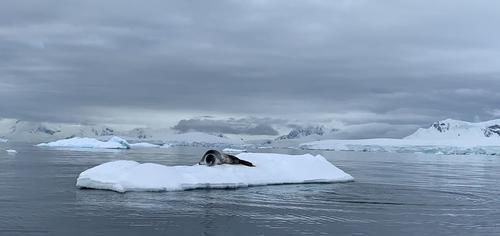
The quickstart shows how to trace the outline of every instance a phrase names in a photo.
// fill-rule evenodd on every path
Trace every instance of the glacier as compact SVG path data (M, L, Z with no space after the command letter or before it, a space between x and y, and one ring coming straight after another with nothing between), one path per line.
M423 153L454 155L468 155L472 154L491 155L500 155L500 120L496 120L475 123L450 119L435 122L428 128L420 128L414 133L401 139L390 139L384 138L376 139L342 140L330 139L303 143L299 145L300 148L310 150L352 151L373 152L400 152Z
M474 142L450 140L420 140L398 139L363 139L359 140L324 140L305 143L301 144L300 148L308 150L350 151L367 152L391 152L414 153L447 154L445 155L467 155L472 154L495 155L500 155L500 145L498 141L494 142L487 140L483 140L478 142Z
M264 153L242 153L237 157L253 162L257 167L248 167L240 165L220 165L209 167L204 165L182 166L167 166L151 163L139 163L135 161L123 160L108 162L84 171L78 177L76 186L83 188L110 190L123 193L129 191L177 191L193 189L226 188L233 188L263 185L288 184L311 183L329 183L354 181L353 177L335 166L320 155L313 156L309 154L301 155L291 155Z

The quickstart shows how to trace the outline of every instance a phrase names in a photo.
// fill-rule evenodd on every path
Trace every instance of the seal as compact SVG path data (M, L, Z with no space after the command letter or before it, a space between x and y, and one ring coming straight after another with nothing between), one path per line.
M236 156L220 152L216 150L208 150L202 157L202 158L198 164L201 165L206 165L211 166L215 165L228 164L239 164L244 165L250 167L256 167L251 162L244 160L240 159Z

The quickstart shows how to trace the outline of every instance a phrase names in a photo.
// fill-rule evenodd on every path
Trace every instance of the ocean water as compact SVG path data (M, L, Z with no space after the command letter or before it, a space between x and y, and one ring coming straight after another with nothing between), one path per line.
M353 183L262 186L229 190L197 190L178 192L134 192L122 194L109 191L78 189L75 185L78 174L86 169L111 160L126 159L170 165L184 165L196 163L205 150L200 148L143 149L119 151L104 151L58 150L34 147L28 144L16 143L0 144L0 235L211 235L478 235L500 235L500 158L493 156L445 156L413 154L339 152L312 152L324 156L333 163L356 178ZM283 149L279 150L257 150L263 152L301 154L309 151ZM5 153L6 148L14 148L19 152L14 155Z

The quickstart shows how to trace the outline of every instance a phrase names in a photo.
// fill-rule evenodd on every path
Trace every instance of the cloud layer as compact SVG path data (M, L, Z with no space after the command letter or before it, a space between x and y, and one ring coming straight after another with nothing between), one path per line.
M226 120L198 119L182 120L176 125L172 129L182 132L196 131L210 133L240 134L257 135L270 135L275 136L279 134L278 131L271 127L269 123L273 123L266 119L234 119L233 118Z
M129 122L148 123L148 114L162 113L166 117L183 117L178 129L219 129L228 124L215 122L212 128L205 127L205 121L189 119L203 115L223 117L263 117L315 123L337 121L347 124L379 123L423 125L435 120L449 117L468 120L498 118L500 79L500 34L498 30L500 3L493 1L372 1L357 0L323 1L266 0L174 1L123 2L118 0L96 1L27 0L3 3L0 12L0 116L32 120L79 122L88 120L112 122L127 116L137 118ZM273 133L272 128L268 125L246 132ZM229 132L242 132L239 128L228 125ZM107 110L102 116L98 111Z

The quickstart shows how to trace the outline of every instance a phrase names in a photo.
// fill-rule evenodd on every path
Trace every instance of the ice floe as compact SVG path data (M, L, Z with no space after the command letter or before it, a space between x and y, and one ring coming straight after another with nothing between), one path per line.
M320 155L314 156L309 154L301 155L293 155L258 153L242 153L237 157L253 162L257 167L248 167L240 165L221 165L210 167L204 165L182 166L167 166L150 163L140 163L133 161L123 160L108 162L89 169L81 173L77 180L77 186L83 188L101 189L119 192L136 191L175 191L205 188L232 188L262 185L281 184L345 182L352 181L353 177L335 166Z
M223 151L224 153L235 154L247 152L247 150L243 149L242 149L227 148L223 149Z
M174 146L174 145L167 143L164 144L159 147L162 148L170 148Z
M163 146L161 145L143 142L137 143L128 143L125 139L115 136L106 141L102 141L94 138L82 138L78 137L60 140L52 142L39 144L36 146L43 147L68 148L74 150L99 149L119 149L142 148L158 148Z
M161 145L153 144L151 143L142 142L138 143L132 143L128 145L132 148L157 148L161 147Z
M111 137L108 141L102 141L92 138L83 138L77 137L66 139L64 139L52 142L39 144L36 146L43 147L69 148L78 148L101 149L128 149L132 146L125 140L119 137L115 137Z
M12 149L9 149L5 151L10 154L14 154L18 152L17 151Z

